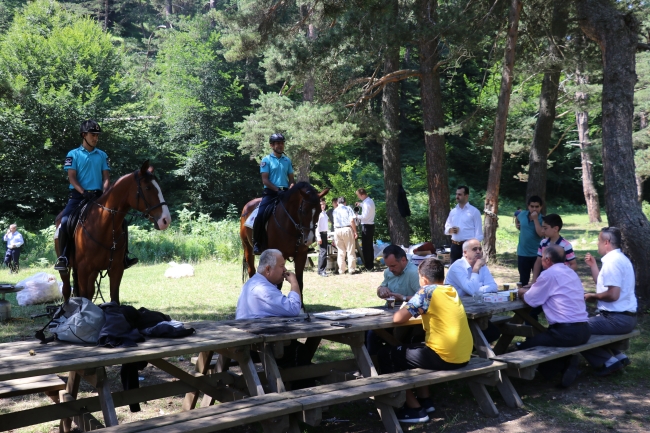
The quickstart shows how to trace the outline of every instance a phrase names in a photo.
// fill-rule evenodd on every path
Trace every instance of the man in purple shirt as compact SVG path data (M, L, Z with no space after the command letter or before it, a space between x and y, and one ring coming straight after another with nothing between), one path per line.
M584 344L589 340L591 334L588 324L588 318L584 296L584 289L578 275L570 268L564 265L565 259L565 251L561 246L551 245L544 250L542 258L542 266L545 270L529 289L519 289L519 297L532 307L542 307L549 324L547 332L539 334L518 345L519 350L539 346L562 347L572 347ZM573 383L578 374L578 355L574 355L546 362L540 365L538 369L549 381L559 372L563 372L562 387L568 387Z

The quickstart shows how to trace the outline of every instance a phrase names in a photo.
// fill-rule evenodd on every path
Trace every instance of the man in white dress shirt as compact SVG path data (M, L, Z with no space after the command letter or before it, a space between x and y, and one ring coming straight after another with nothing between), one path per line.
M328 231L328 224L327 205L325 199L321 197L320 201L321 211L319 215L316 238L319 245L318 274L322 277L327 277L326 268L327 263Z
M469 239L462 244L463 257L453 263L448 270L444 283L453 286L460 296L472 296L478 293L484 293L497 292L497 285L486 264L481 243L476 239ZM500 335L499 329L489 321L488 328L482 331L488 342L492 342L498 339Z
M452 242L450 256L450 262L453 263L463 256L462 246L465 241L471 239L477 239L480 243L483 239L482 222L481 215L478 209L469 204L469 187L462 185L457 188L456 194L457 206L451 210L445 225L445 234L452 236Z
M13 261L17 267L19 265L19 261L21 250L22 245L24 244L24 240L22 234L17 231L17 225L12 223L3 238L4 242L7 244L7 248L4 259L4 263L7 267Z
M374 267L374 231L375 205L373 200L368 195L364 188L359 188L355 193L361 202L357 202L355 206L361 206L361 214L359 215L359 219L361 226L361 243L363 259L366 270L372 271Z
M356 274L356 242L357 236L356 217L352 209L347 206L345 197L339 197L338 202L338 207L334 209L333 215L335 234L334 238L338 254L337 259L339 270L339 274L344 274L347 269L345 259L347 254L347 261L350 274Z

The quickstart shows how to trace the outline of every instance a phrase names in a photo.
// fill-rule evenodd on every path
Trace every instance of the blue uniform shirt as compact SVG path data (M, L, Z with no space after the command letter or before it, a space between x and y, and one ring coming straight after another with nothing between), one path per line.
M279 159L272 153L262 159L260 166L260 173L269 173L269 181L279 188L287 188L289 185L289 180L288 175L294 173L293 167L290 159L283 154Z
M65 158L64 167L66 171L72 169L76 170L77 180L84 190L97 190L101 191L103 188L103 178L102 174L103 170L110 170L108 159L106 153L96 148L89 152L82 146L70 151ZM69 189L75 189L71 184Z

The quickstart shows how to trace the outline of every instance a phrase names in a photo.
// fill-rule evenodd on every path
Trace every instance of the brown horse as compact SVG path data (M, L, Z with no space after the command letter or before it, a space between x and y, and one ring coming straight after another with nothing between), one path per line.
M119 179L95 201L88 203L85 214L81 217L73 233L69 235L70 243L74 242L74 254L69 259L69 266L73 269L74 294L92 300L95 292L95 282L101 271L106 271L110 279L110 300L119 304L119 288L124 270L124 257L127 239L121 225L132 208L142 212L141 216L151 221L157 230L166 230L171 222L170 214L149 162L145 161L140 169ZM60 275L63 282L62 292L65 300L71 296L70 273L61 271ZM57 254L59 254L58 238L55 242ZM57 227L61 218L60 213L56 220Z
M320 199L329 192L329 187L319 193L307 182L299 182L286 192L276 206L267 223L267 248L281 251L285 260L294 259L296 276L301 290L303 289L303 272L307 260L308 248L316 239L316 226L320 209ZM248 217L261 202L261 198L256 198L247 203L243 208L240 220L240 236L244 250L243 269L243 280L247 273L249 278L255 274L255 258L253 253L252 230L244 225ZM259 214L256 218L262 218Z

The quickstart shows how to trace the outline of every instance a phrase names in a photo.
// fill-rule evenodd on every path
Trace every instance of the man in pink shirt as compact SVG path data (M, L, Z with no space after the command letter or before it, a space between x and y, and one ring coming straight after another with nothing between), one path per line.
M570 268L564 265L565 259L565 251L560 245L550 245L544 251L542 259L542 266L545 270L529 289L519 289L519 297L532 307L542 307L549 324L548 331L537 335L518 345L518 349L526 349L538 346L563 347L572 347L584 344L589 340L591 334L588 324L588 316L584 299L584 289L578 275ZM567 387L573 383L578 374L578 355L568 356L541 364L537 369L550 381L559 371L563 373L562 386Z

